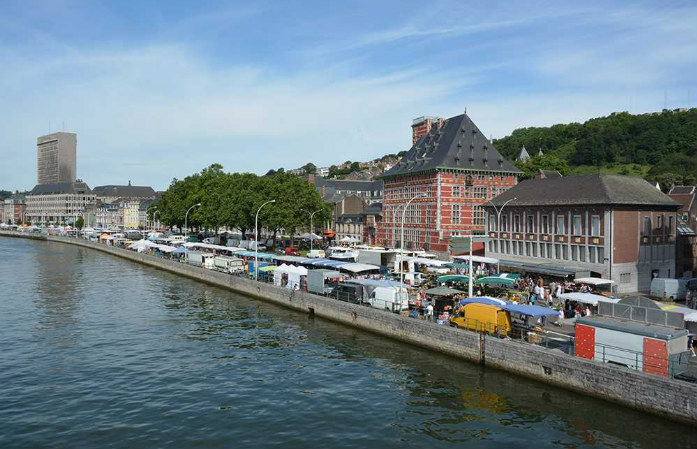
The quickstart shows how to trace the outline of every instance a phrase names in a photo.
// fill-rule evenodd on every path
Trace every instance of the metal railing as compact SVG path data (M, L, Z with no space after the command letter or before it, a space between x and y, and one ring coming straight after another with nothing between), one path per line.
M587 354L593 353L593 359L600 362L613 364L626 367L633 370L641 371L668 377L673 377L684 374L687 371L689 362L692 354L689 350L666 357L662 357L628 349L599 343L577 340L575 346L576 356L587 358Z

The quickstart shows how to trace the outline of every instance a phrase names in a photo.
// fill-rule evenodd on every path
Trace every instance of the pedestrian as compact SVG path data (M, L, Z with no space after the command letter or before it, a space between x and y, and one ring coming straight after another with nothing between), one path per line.
M429 302L426 308L425 314L426 318L428 321L432 321L433 319L434 310L433 305Z
M591 311L589 306L587 304L584 311L584 316L589 317L591 316Z

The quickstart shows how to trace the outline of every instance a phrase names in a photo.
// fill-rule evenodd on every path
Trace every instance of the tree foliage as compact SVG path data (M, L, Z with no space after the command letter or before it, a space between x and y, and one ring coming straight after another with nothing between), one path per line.
M81 215L80 217L78 217L75 223L75 228L78 228L76 229L81 230L84 226L84 219Z
M521 176L521 180L534 178L539 170L556 170L563 176L569 175L570 169L569 164L564 160L557 156L552 154L546 154L542 156L535 156L531 157L524 162L518 163L517 166L523 171L523 175Z
M630 164L653 165L648 179L657 180L660 173L674 173L688 178L697 172L697 109L693 108L685 112L664 111L657 114L632 115L625 112L589 120L582 124L578 123L562 124L541 128L528 128L516 129L511 135L495 141L496 148L506 157L512 160L516 158L521 148L525 146L531 154L536 154L540 148L547 155L551 154L566 160L573 166L586 165L604 166L610 164Z
M152 220L155 210L159 211L157 218L166 225L183 228L185 212L194 204L201 203L200 207L193 208L189 214L187 225L194 229L204 228L213 230L223 227L238 229L244 234L253 229L257 212L262 203L275 198L276 203L263 208L259 214L259 225L277 231L282 229L291 234L302 228L309 228L309 212L320 210L315 216L315 223L321 223L331 215L331 208L326 206L312 184L299 177L288 174L280 170L271 175L262 177L248 173L225 173L221 164L214 164L196 174L188 176L182 180L174 179L157 203L149 209L148 214Z

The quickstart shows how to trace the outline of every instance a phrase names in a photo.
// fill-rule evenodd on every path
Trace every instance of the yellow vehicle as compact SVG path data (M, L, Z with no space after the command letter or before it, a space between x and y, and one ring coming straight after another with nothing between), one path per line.
M509 312L493 305L477 303L471 303L463 306L450 318L450 324L459 328L503 336L508 335L512 328L511 316Z

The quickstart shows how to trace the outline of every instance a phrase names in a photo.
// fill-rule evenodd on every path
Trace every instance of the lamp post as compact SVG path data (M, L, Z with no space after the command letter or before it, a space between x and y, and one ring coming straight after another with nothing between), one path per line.
M155 208L153 215L152 223L151 223L154 228L159 228L159 226L156 226L156 220L155 218L156 216L160 211Z
M270 200L262 204L259 208L256 214L255 219L255 265L254 270L255 276L255 280L258 280L258 248L259 244L258 231L258 216L261 210L265 205L276 202L275 198L274 200Z
M184 234L185 240L184 244L185 248L185 258L188 263L188 248L185 244L189 242L187 241L188 221L188 215L189 213L194 207L201 206L201 203L197 203L189 208L186 213L185 216L185 230Z
M500 209L497 209L496 205L490 200L487 204L491 204L497 214L497 229L496 227L497 233L497 239L499 242L499 246L501 242L500 235L501 231L500 224L500 219L502 211L504 208L508 203L517 199L517 197L515 197L508 200L502 205ZM499 270L499 268L497 264L497 273ZM470 275L471 277L471 272Z
M315 214L322 211L322 209L318 210L317 210L311 213L310 214L311 225L310 230L310 249L311 253L313 249L313 239L314 231L313 222L313 218L314 214Z
M401 227L400 250L400 284L401 282L400 289L404 283L404 269L403 265L404 253L404 227L406 211L410 203L418 198L423 198L427 196L425 193L420 193L411 198L405 205L402 212Z

